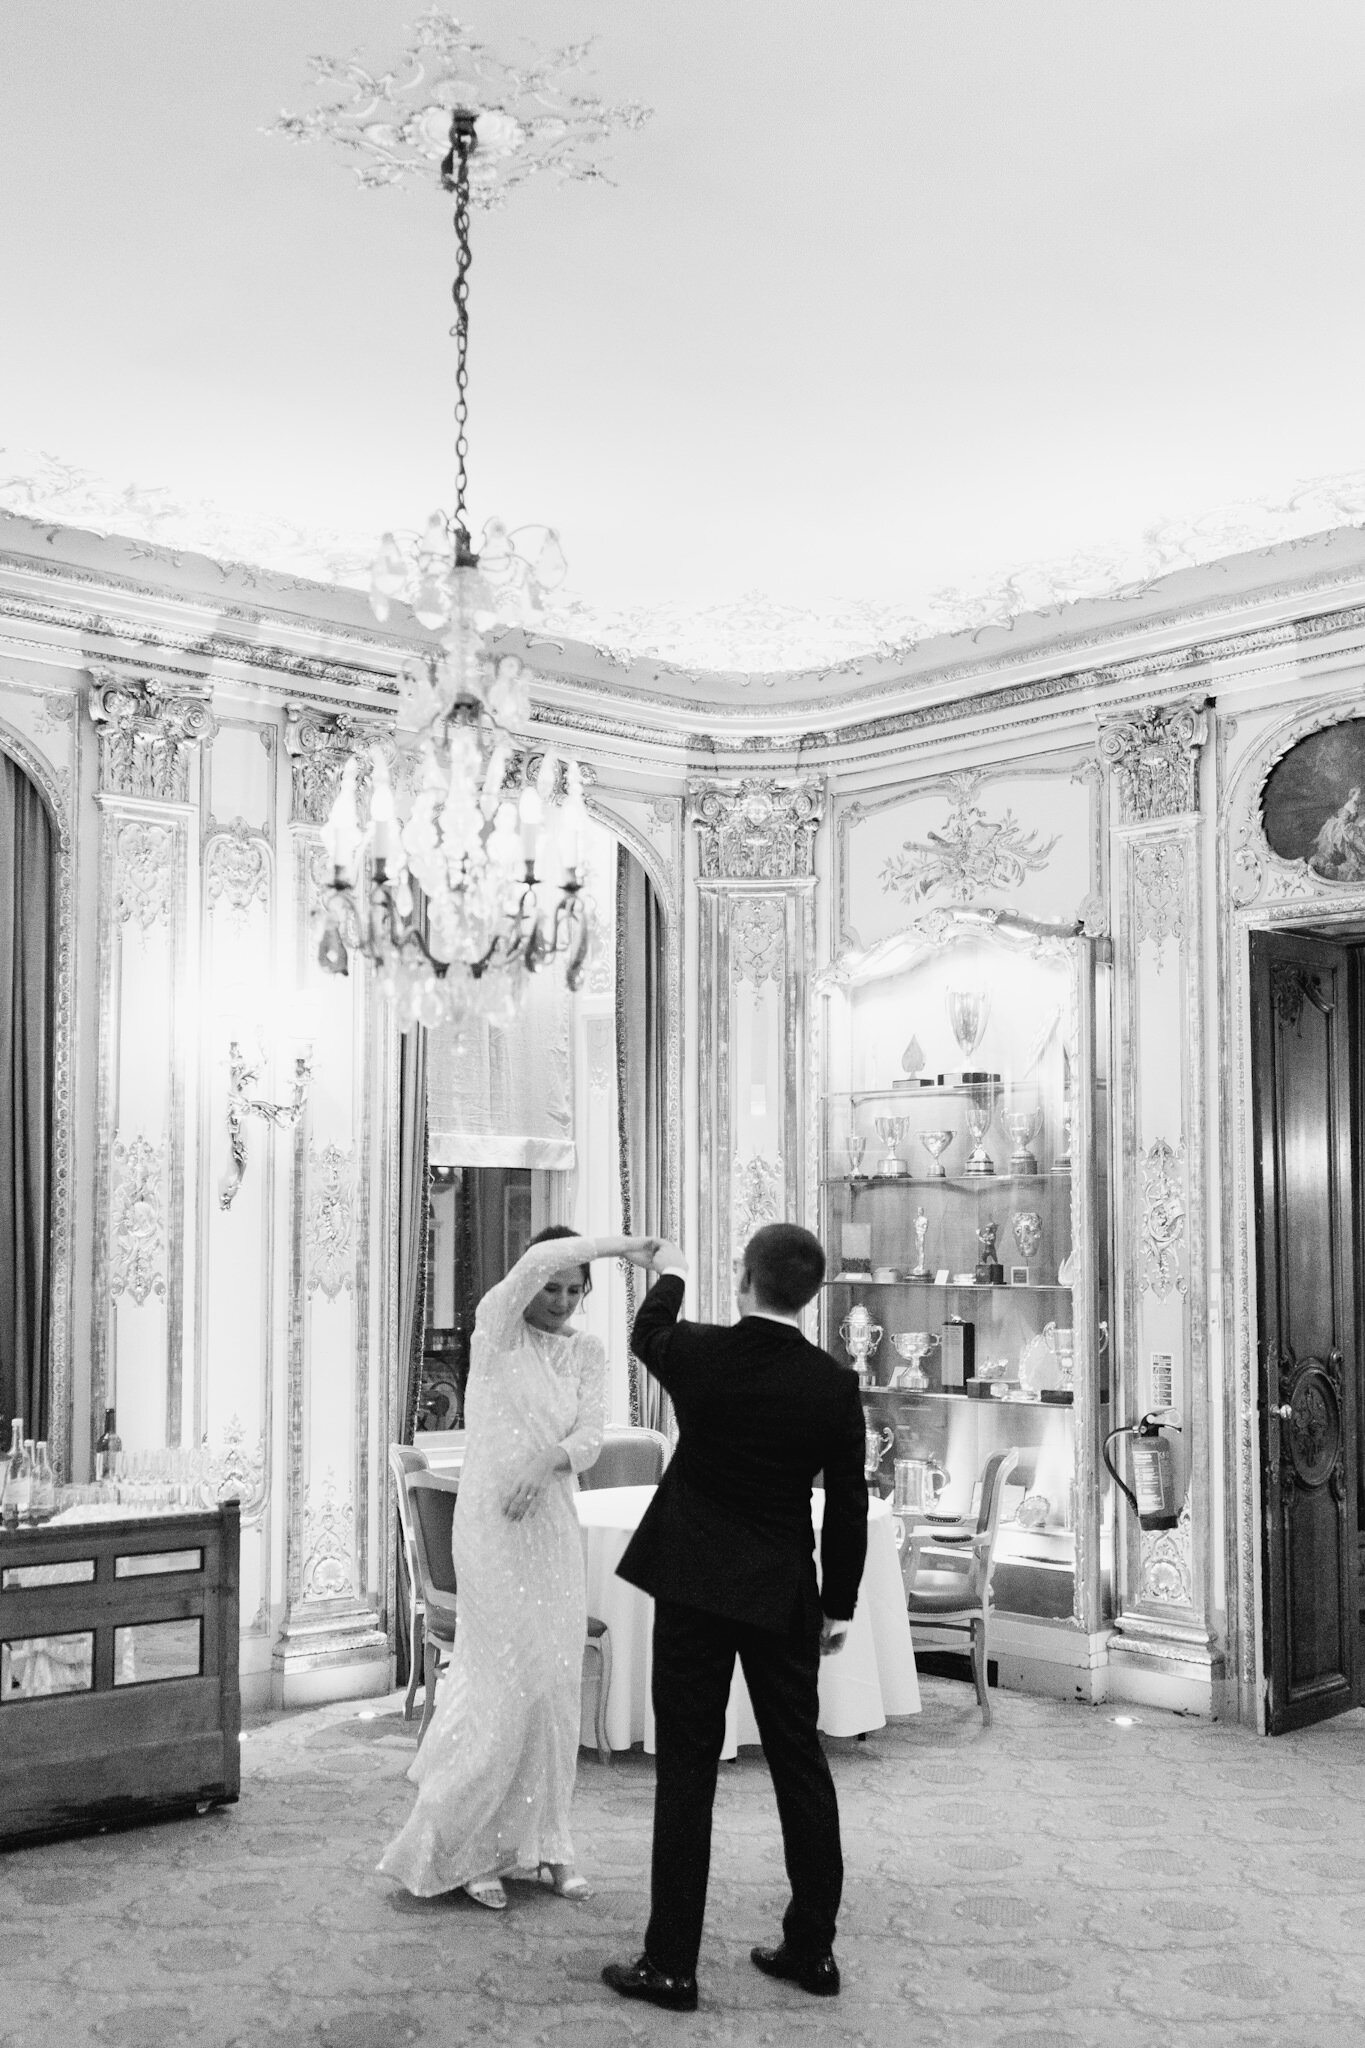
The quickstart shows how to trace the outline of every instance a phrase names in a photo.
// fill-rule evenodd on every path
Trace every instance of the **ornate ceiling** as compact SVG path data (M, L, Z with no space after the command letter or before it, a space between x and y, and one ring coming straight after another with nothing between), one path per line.
M1365 183L1365 133L1342 81L1361 76L1365 19L1352 0L1213 0L1200 11L1166 0L1122 13L1063 0L1021 0L990 15L922 0L866 0L835 18L812 0L697 0L683 13L600 0L490 0L473 25L526 75L535 53L596 34L579 89L611 106L643 101L653 118L612 134L600 183L537 178L474 224L471 470L474 512L559 526L571 577L538 628L630 667L767 684L896 660L928 637L990 626L1293 536L1365 521L1365 394L1354 357L1365 308L1355 215ZM417 526L449 493L449 226L438 190L362 190L332 146L293 150L274 128L281 110L311 105L310 54L396 64L420 9L385 0L261 0L199 12L157 0L113 17L20 1L0 31L0 143L16 205L0 223L10 317L0 335L0 506L305 576L357 582L383 527ZM53 78L63 79L63 121L48 117Z

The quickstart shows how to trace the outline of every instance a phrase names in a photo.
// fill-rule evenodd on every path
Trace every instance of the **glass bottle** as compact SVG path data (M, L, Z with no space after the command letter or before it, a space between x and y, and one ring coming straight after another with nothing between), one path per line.
M30 1512L33 1520L48 1519L56 1512L56 1486L55 1473L51 1463L47 1440L38 1440L36 1448L31 1486Z
M122 1448L121 1441L116 1431L115 1408L111 1406L105 1409L104 1427L95 1447L94 1462L94 1477L97 1484L110 1483L116 1476L115 1461Z
M33 1455L32 1441L20 1437L22 1422L17 1419L14 1424L14 1440L17 1450L12 1448L4 1498L4 1515L7 1526L13 1527L19 1522L28 1520L31 1508Z
M15 1527L18 1519L18 1495L17 1488L18 1466L22 1453L22 1417L15 1417L12 1422L12 1434L10 1447L0 1471L0 1521L6 1527Z

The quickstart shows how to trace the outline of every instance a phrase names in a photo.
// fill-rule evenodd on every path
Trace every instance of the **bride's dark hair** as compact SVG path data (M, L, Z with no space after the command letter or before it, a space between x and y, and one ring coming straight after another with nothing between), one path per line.
M563 1224L552 1224L543 1228L529 1239L529 1246L561 1238L575 1238L580 1234L570 1226ZM584 1297L592 1291L592 1281L590 1267L585 1261L581 1266Z

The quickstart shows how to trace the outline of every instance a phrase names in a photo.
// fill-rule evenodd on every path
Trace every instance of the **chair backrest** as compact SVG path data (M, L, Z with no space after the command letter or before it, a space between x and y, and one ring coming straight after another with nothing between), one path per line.
M1005 1481L1013 1471L1018 1461L1018 1449L1013 1447L988 1457L982 1476L977 1526L978 1534L989 1535L992 1545L999 1523L1003 1501Z
M409 1474L427 1469L425 1455L415 1447L394 1443L389 1446L389 1466L393 1477L401 1531L409 1559L413 1558L412 1518L407 1487Z
M417 1571L429 1616L447 1616L453 1621L455 1608L456 1578L452 1555L451 1528L459 1488L456 1479L422 1469L406 1475Z
M619 1427L606 1431L597 1461L579 1475L579 1486L587 1489L655 1485L661 1479L668 1456L668 1439L661 1433L642 1427Z

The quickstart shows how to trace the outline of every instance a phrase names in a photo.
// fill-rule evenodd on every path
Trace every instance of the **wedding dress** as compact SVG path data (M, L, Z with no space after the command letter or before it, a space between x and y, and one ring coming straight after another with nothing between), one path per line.
M385 1851L378 1869L421 1897L453 1889L479 1876L517 1866L574 1862L569 1822L579 1739L582 1662L586 1627L583 1554L575 1506L576 1474L595 1462L603 1433L605 1362L601 1341L582 1332L553 1335L529 1327L522 1313L553 1274L597 1255L592 1240L564 1237L536 1244L478 1305L466 1395L467 1448L451 1530L459 1607L453 1654L440 1682L434 1718L408 1775L421 1789L406 1826ZM530 1453L559 1444L568 1454L571 1470L554 1474L536 1505L519 1521L504 1513L505 1492Z

